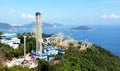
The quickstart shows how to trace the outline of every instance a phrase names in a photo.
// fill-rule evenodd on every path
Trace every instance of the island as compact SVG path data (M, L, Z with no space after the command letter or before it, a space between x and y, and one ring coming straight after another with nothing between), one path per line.
M71 30L78 31L87 31L91 30L91 28L87 26L80 26L76 27L72 27Z

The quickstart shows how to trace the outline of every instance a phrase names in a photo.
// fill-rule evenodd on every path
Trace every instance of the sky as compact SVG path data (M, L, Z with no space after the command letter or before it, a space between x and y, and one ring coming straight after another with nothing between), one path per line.
M68 25L120 25L120 0L0 0L0 22L4 22L8 23L12 25L19 25L28 24L35 21L35 12L39 12L38 11L42 14L42 21L45 22L53 22Z

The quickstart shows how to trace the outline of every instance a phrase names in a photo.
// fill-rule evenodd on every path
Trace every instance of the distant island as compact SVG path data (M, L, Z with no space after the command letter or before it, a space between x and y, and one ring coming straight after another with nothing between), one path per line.
M33 22L19 26L14 26L8 23L0 22L0 31L9 31L7 30L11 31L15 30L17 28L33 28L35 26L35 22ZM51 23L43 22L42 25L43 23L42 27L45 29L48 29L51 28L49 29L53 28L57 28L63 26L62 24L56 23Z
M87 26L79 26L77 27L72 27L71 30L80 31L87 31L92 29Z
M44 22L43 21L42 26L44 29L48 28L46 29L51 28L57 28L64 25L57 23L52 23ZM33 28L31 27L35 26L35 22L31 22L33 23L26 24L25 23L24 28Z

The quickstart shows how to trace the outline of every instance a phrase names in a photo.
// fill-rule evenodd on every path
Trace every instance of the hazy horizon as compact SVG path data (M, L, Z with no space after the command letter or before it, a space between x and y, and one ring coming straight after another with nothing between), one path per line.
M118 0L89 0L69 0L44 0L46 1L40 0L34 0L36 1L28 0L1 0L0 3L0 22L6 22L12 25L20 25L27 24L31 22L35 21L35 12L40 11L42 15L42 21L45 22L52 22L59 23L67 25L120 25L120 1Z

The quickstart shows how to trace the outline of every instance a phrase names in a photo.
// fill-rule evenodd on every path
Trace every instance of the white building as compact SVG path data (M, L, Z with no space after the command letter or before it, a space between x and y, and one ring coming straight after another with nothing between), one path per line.
M19 40L16 36L16 34L5 34L1 35L2 39L1 38L1 43L3 43L7 44L15 49L17 49L19 47L20 39Z

